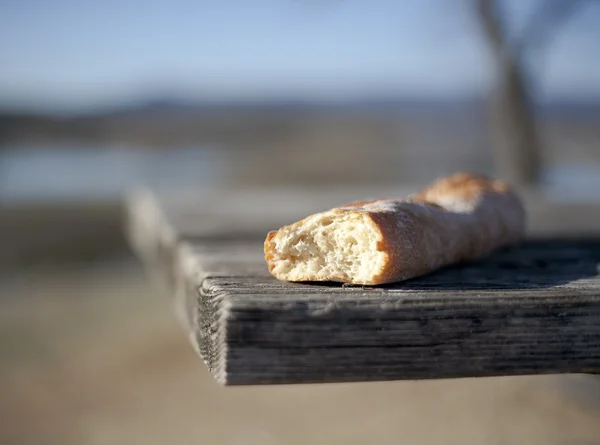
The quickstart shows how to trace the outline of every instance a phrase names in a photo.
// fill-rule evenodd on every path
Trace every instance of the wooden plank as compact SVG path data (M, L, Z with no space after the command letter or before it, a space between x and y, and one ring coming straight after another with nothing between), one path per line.
M406 196L420 187L351 188L320 190L269 190L223 191L211 195L188 192L170 192L156 193L148 191L139 191L129 197L127 206L130 211L135 208L136 213L161 215L163 227L170 227L171 235L176 234L178 238L204 240L246 238L264 238L266 232L298 220L310 214L352 201L384 197ZM564 202L535 190L521 191L528 213L528 233L530 238L600 236L600 226L596 223L600 218L600 202Z
M176 205L167 211L150 195L146 194L129 202L129 234L137 253L164 276L176 296L176 304L195 348L222 384L244 384L297 383L581 372L600 369L600 238L533 240L521 246L505 249L482 261L451 267L422 278L392 285L371 288L347 287L335 284L302 284L277 281L268 274L262 255L262 226L275 218L285 218L275 212L269 217L255 219L256 230L235 232L231 235L202 228L202 211L187 212L188 219L180 217ZM208 209L206 213L216 215L218 210Z
M586 243L565 243L531 242L519 248L507 249L483 262L449 268L426 277L389 286L365 288L279 282L269 276L255 252L260 245L224 246L221 251L188 253L199 256L198 265L205 272L191 289L198 287L200 296L197 305L190 308L198 318L196 329L198 348L219 381L226 384L294 383L504 375L574 372L600 368L600 283L596 268L600 257L600 241ZM231 263L226 258L241 251L243 259Z

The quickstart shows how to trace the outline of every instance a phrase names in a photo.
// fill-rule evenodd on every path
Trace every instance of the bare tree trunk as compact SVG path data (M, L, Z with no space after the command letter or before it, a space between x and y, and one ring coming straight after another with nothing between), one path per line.
M497 67L497 84L492 97L492 146L497 174L507 180L516 184L531 184L539 180L540 160L540 149L533 104L531 98L526 69L523 59L510 48L508 40L504 32L497 7L493 0L477 0L479 16L493 52Z
M516 64L504 59L499 65L497 84L492 96L492 146L495 168L499 176L515 184L531 185L538 180L540 175L541 153L534 106L531 98L526 75L522 64Z

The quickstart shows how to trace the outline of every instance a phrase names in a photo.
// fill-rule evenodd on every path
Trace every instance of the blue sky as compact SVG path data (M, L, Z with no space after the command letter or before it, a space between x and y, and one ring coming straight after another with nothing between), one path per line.
M392 94L431 97L453 97L482 91L489 85L492 72L488 53L467 0L200 0L185 2L170 1L0 0L0 105L51 110L75 110L101 107L146 97L169 95L201 99L278 97L292 95L317 98ZM544 55L544 67L540 76L540 89L545 96L600 97L600 1L591 1L564 26ZM518 29L536 0L512 0L508 5L511 21Z

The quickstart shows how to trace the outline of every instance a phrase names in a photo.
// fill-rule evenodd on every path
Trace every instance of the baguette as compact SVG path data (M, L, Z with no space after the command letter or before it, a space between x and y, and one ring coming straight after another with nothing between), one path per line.
M376 285L400 281L426 274L447 265L484 256L496 248L518 242L523 237L525 228L525 213L519 198L506 183L467 173L459 173L439 180L421 191L402 200L384 199L354 203L310 216L298 222L268 233L264 245L265 257L270 273L278 279L292 281L331 281L363 285Z

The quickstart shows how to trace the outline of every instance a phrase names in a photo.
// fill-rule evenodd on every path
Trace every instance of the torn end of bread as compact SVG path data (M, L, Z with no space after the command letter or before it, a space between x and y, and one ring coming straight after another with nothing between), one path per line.
M270 272L279 279L291 281L327 281L350 282L357 284L370 284L375 276L379 275L387 261L387 253L380 248L383 237L379 228L367 213L361 212L336 209L311 216L289 226L284 230L270 232L265 242L265 250Z

